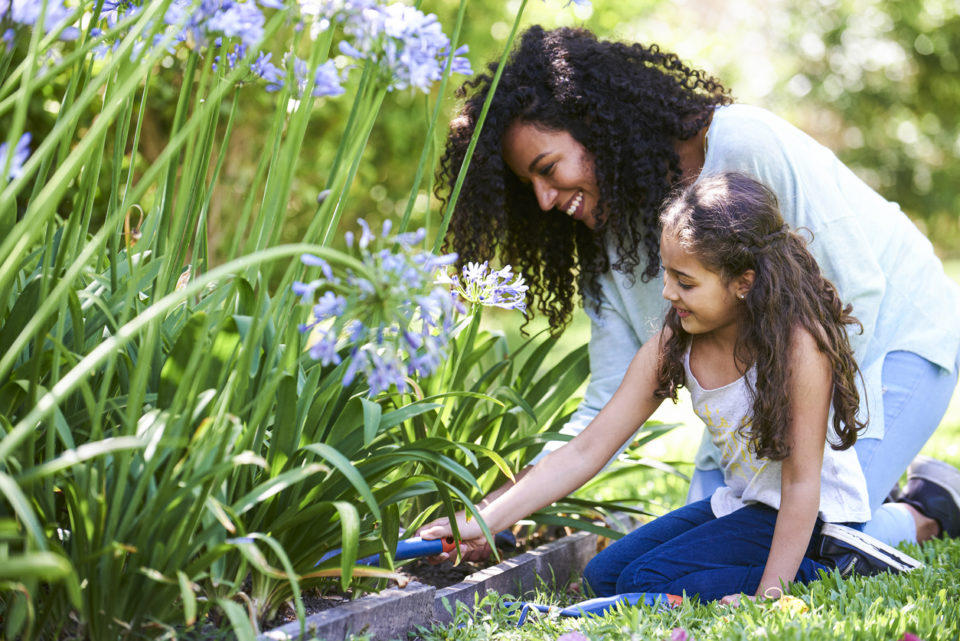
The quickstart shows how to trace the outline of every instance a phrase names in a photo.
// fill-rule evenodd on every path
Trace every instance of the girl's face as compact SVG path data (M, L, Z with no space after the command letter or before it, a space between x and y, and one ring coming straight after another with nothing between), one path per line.
M664 274L663 297L670 302L678 315L683 329L691 334L712 334L735 339L742 301L739 297L746 294L753 280L753 272L749 271L726 284L720 274L707 268L696 256L682 247L674 235L666 231L661 234L660 251Z
M597 222L594 214L599 198L599 193L594 174L594 157L566 131L548 131L526 122L516 122L507 129L503 139L503 156L506 163L521 181L531 185L540 207L545 211L555 209L581 222L591 229L595 228Z

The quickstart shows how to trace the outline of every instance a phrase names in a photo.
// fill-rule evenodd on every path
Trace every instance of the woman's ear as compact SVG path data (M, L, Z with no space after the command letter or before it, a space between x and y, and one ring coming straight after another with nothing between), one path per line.
M756 276L754 270L751 269L746 271L735 279L734 282L735 293L738 298L743 299L752 287Z

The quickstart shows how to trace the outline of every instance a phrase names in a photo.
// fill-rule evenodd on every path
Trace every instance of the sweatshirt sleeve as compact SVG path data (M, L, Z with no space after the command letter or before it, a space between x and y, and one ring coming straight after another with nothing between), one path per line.
M559 433L572 438L583 431L616 392L634 356L642 344L640 337L622 313L606 300L599 309L588 303L584 307L591 322L591 334L588 348L591 375L584 397L578 408ZM546 455L562 446L567 440L548 442L541 452L530 463L535 464ZM614 458L631 442L627 441Z
M717 112L718 116L708 135L708 155L702 174L738 171L754 177L775 192L783 217L789 226L811 238L809 248L824 274L837 288L842 300L853 305L854 314L864 327L862 333L853 327L848 333L857 361L863 363L877 324L877 319L885 290L884 273L876 259L877 249L861 210L867 198L876 198L876 194L863 185L863 190L851 193L849 185L862 185L831 151L785 121L761 109L738 105Z

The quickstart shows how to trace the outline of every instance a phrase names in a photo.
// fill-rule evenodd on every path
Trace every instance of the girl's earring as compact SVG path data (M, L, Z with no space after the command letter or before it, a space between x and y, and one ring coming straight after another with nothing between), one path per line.
M740 293L739 292L738 297L740 300L744 300L745 299L745 295L744 293Z

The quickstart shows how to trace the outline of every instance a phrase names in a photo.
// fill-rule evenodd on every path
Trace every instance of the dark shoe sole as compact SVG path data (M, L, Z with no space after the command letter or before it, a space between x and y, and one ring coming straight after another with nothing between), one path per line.
M960 470L947 463L922 455L918 455L909 466L907 472L908 481L912 478L920 478L934 483L949 493L956 505L960 506Z
M898 572L908 572L924 566L922 562L862 532L848 527L829 523L822 525L821 536L828 536L833 538L878 559L888 566L891 571Z

